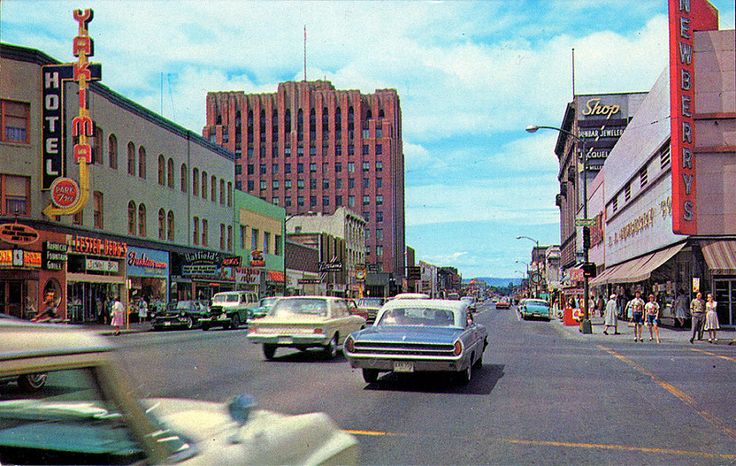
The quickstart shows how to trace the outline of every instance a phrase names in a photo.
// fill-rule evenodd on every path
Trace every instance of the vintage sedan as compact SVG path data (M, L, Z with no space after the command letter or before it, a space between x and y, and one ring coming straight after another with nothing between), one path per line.
M539 299L525 299L518 309L521 316L524 320L534 317L535 318L542 318L549 321L551 318L551 313L549 304L547 301Z
M351 334L345 343L344 353L352 367L362 369L363 379L369 383L377 382L380 372L450 372L458 375L461 383L469 383L473 369L482 368L483 354L488 343L487 329L482 325L474 323L468 311L467 304L460 301L416 299L405 300L397 299L388 302L382 308L374 325L366 329Z
M365 310L367 314L367 318L366 320L369 325L374 323L380 309L386 300L381 297L365 297L357 300L357 306L360 308Z
M0 386L0 464L208 464L358 464L358 441L343 431L324 413L285 415L254 408L254 400L246 395L238 395L228 404L182 399L161 398L140 400L116 360L112 347L101 336L76 329L40 324L1 322L0 327L0 378L46 373L48 377L44 388L31 394L13 385Z
M313 347L322 349L324 356L330 359L336 357L338 348L349 334L365 327L365 319L349 313L345 300L341 298L321 296L295 296L280 298L263 318L255 320L250 324L247 337L251 342L263 345L263 352L266 359L272 360L278 347L296 348L303 351Z
M501 298L497 303L496 301L495 308L498 309L508 309L511 307L510 300L507 298Z
M182 300L169 303L164 311L156 314L152 321L152 326L153 330L158 330L178 328L191 329L200 325L200 319L208 316L208 305L202 301Z

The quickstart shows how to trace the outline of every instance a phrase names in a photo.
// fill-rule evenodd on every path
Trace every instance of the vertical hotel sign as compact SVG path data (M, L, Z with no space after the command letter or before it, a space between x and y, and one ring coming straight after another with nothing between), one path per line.
M88 90L90 81L99 80L101 76L101 65L89 63L88 58L94 54L94 44L88 33L88 24L93 20L93 10L73 10L73 16L78 24L78 33L73 42L72 52L78 59L76 63L44 66L42 70L43 100L43 189L50 190L52 203L42 212L49 217L60 215L72 215L84 208L89 196L89 166L92 162L92 148L88 140L94 136L94 124L89 114ZM66 171L65 166L64 103L63 90L65 81L75 80L78 84L79 114L73 118L71 126L72 136L77 139L73 149L74 160L79 166L79 182L65 177Z
M696 171L695 138L695 110L694 35L695 31L718 30L718 11L706 0L669 0L670 96L671 128L672 178L672 229L675 234L692 235L697 234Z

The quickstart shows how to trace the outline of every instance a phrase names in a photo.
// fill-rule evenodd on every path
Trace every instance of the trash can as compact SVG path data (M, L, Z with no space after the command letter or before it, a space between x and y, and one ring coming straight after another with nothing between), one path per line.
M569 307L565 307L563 311L563 324L567 326L574 326L579 325L579 322L574 319L573 314L573 309Z

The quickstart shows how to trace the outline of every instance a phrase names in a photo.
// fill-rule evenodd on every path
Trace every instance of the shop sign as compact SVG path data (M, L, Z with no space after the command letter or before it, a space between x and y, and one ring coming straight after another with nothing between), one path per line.
M660 217L664 219L672 215L672 209L673 205L671 196L668 197L659 202L657 207L652 207L648 209L629 222L613 234L608 236L608 245L612 246L620 242L625 241L641 232L650 228L654 225L655 220Z
M205 276L209 276L218 275L218 269L217 265L193 265L182 265L182 274L185 276L200 275Z
M68 178L57 178L51 185L51 198L52 202L56 207L64 209L73 206L77 201L79 199L80 193L79 187L75 180Z
M321 283L321 280L318 278L301 278L297 280L297 283L301 285L316 285Z
M21 249L15 249L13 250L0 250L0 266L35 268L41 268L41 252L26 251Z
M68 259L68 253L67 255L68 248L67 244L48 241L43 243L42 256L42 265L44 269L58 271L63 270L64 264Z
M241 262L241 257L239 256L232 256L228 257L224 257L222 261L222 265L226 267L239 267L242 265Z
M672 158L671 170L672 190L672 230L675 234L690 235L697 235L697 229L695 132L696 128L694 115L696 106L695 93L694 35L696 31L718 30L718 11L706 0L669 0L669 41L671 150Z
M251 255L250 266L253 267L265 267L266 264L263 256L263 252L259 250L252 250L250 254Z
M319 262L319 271L322 272L339 272L343 269L343 264L339 262L331 262L327 263L323 262Z
M585 117L610 120L613 115L619 115L622 106L617 103L602 103L601 97L595 97L589 99L582 103L582 110L580 113Z
M168 275L169 261L169 254L164 251L154 250L145 248L129 247L127 257L127 275L133 277L151 277L166 278Z
M96 259L90 259L88 257L85 261L85 266L87 271L107 272L116 273L119 271L119 263L115 261Z
M222 255L219 253L211 251L196 251L198 252L189 253L185 254L184 258L186 263L191 264L213 264L217 265L221 264L222 260Z
M71 251L75 253L91 255L125 258L127 254L128 248L127 243L118 241L81 236L75 235L71 241Z
M23 246L24 245L29 245L35 243L39 238L39 232L30 226L18 223L9 223L7 224L0 224L0 240L10 244Z
M235 281L239 283L248 284L258 284L260 280L260 270L255 268L243 267L237 267L235 270Z

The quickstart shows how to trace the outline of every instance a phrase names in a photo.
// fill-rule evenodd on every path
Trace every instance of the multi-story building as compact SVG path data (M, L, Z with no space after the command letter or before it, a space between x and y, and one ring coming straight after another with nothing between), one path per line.
M320 274L318 286L315 294L326 295L343 296L347 294L349 281L345 269L341 265L346 261L346 241L342 238L323 232L296 232L287 235L288 241L318 250L318 270Z
M427 294L433 298L439 297L438 286L438 267L432 264L422 261L419 262L421 279L417 291Z
M72 118L79 113L79 83L63 77L72 65L59 66L58 61L37 50L0 43L0 103L2 127L0 133L0 224L16 222L39 235L36 242L21 242L0 234L0 311L27 318L41 307L46 292L52 292L60 304L61 317L76 321L99 319L103 302L117 294L124 301L141 297L154 301L210 295L215 289L232 287L233 280L222 261L232 254L233 198L233 154L141 106L99 83L90 83L85 96L94 126L91 161L88 165L89 201L74 215L46 215L42 212L51 204L51 192L47 183L63 176L80 181L80 165L74 162ZM64 199L65 190L53 191Z
M280 82L276 93L247 95L242 92L210 92L207 97L207 121L202 134L210 141L228 149L236 154L235 173L236 187L286 209L287 215L315 212L330 214L344 206L363 216L367 223L366 232L365 261L369 271L393 274L400 284L404 273L405 230L404 207L404 160L402 146L401 112L398 94L392 89L378 90L371 94L362 94L356 90L337 90L329 81Z

